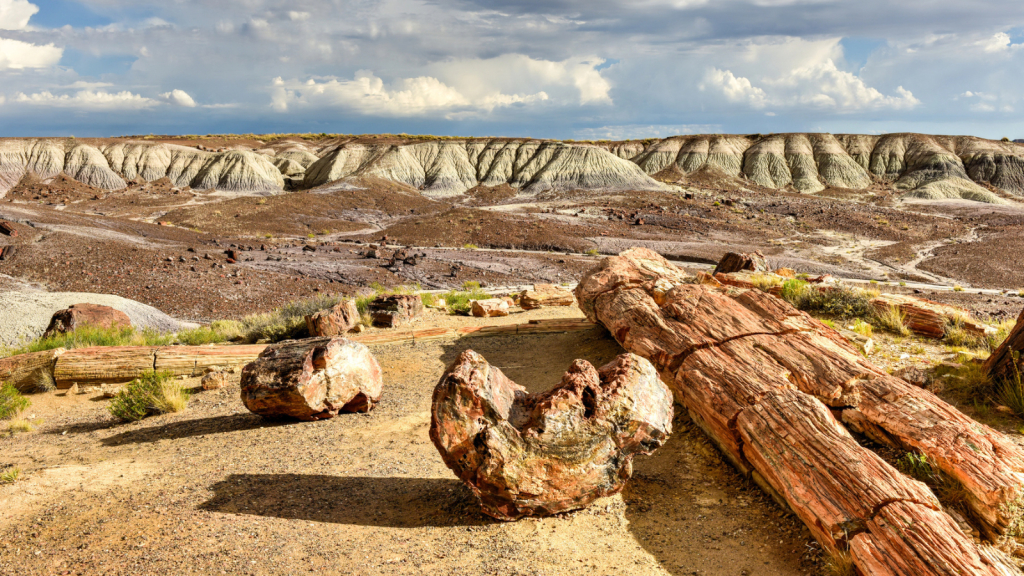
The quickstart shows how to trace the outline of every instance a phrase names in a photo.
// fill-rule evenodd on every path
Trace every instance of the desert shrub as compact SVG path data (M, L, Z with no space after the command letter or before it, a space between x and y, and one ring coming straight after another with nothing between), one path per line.
M853 331L856 333L866 337L873 337L873 325L859 318L854 321L853 326Z
M595 249L597 248L593 248L586 251L586 255L591 256L599 256L600 254L599 250Z
M243 334L243 327L241 323L237 321L227 320L214 321L210 326L201 326L194 329L179 331L176 335L177 342L184 345L194 345L192 346L226 342L242 338Z
M249 342L255 342L263 340L274 342L290 339L306 337L308 333L305 321L306 316L332 307L340 302L341 297L336 295L319 294L311 298L291 302L271 312L256 314L245 317L240 323L242 339Z
M883 308L874 308L874 322L881 328L902 336L908 336L912 333L906 325L906 315L899 307L893 306L884 306Z
M11 484L15 482L20 476L21 472L20 468L14 467L8 467L0 471L0 485L7 484Z
M943 339L948 345L958 347L963 347L971 349L987 349L989 345L988 339L984 335L980 335L967 330L964 326L964 322L965 318L961 316L955 316L951 317L947 316L944 320L944 334Z
M463 245L463 248L466 249L472 250L476 250L479 248L476 244L468 243Z
M870 299L877 296L876 292L858 289L840 285L822 290L799 279L791 279L782 284L781 297L800 310L844 318L866 318L871 317L873 310Z
M750 278L751 283L757 288L763 291L767 292L775 287L783 285L783 280L777 276L771 276L761 273L753 273Z
M16 416L29 407L31 402L26 398L10 383L4 383L0 388L0 420L7 420Z
M69 349L96 346L160 346L172 344L174 337L170 334L164 334L150 328L138 329L131 327L123 327L105 328L85 325L71 332L58 334L45 338L39 338L19 348L6 351L6 355L12 355L44 351L59 348L65 348Z
M822 568L822 572L824 576L855 576L856 572L854 563L850 554L844 551L836 551L828 554L824 560Z
M118 419L126 421L137 421L151 415L177 412L186 409L190 396L189 391L172 381L170 373L153 371L145 374L127 385L113 398L108 407L109 412Z

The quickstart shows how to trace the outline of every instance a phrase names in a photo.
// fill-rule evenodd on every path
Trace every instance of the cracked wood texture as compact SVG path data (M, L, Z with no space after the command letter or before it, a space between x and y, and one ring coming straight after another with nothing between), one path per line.
M685 273L651 250L633 249L605 260L582 279L575 294L588 318L605 325L626 350L650 359L691 415L733 463L798 515L825 547L834 550L850 550L861 574L1002 574L997 562L982 553L942 510L932 492L923 484L908 478L856 442L849 429L894 446L924 454L946 474L964 484L975 521L990 540L1017 535L1020 521L1019 501L1024 483L1024 452L999 433L964 416L933 394L912 386L866 361L845 338L787 303L761 291L690 284Z

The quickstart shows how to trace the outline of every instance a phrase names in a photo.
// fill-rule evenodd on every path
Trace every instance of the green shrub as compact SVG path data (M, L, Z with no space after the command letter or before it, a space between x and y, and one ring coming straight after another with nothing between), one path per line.
M190 396L189 391L172 381L170 373L153 371L145 374L138 379L128 384L113 398L108 407L109 412L118 419L125 421L137 421L151 415L177 412L186 409Z
M48 338L40 338L19 348L5 351L5 355L14 355L63 348L69 349L96 346L160 346L172 344L174 336L170 334L164 334L150 328L139 330L133 327L125 327L103 328L86 325L78 328L72 332L57 334Z
M476 250L479 248L476 244L468 243L463 245L463 248L466 249L472 250Z
M31 402L26 398L10 383L4 383L0 388L0 420L7 420L16 416L29 407Z
M965 317L950 317L948 316L944 318L944 334L943 339L948 345L958 347L963 347L976 350L981 349L987 349L989 345L988 339L986 337L967 330L964 326Z
M265 340L273 342L304 337L308 335L305 317L330 308L338 304L343 297L336 295L319 294L311 298L291 302L271 312L251 315L240 321L242 337L245 341L254 342Z
M878 294L871 291L862 290L842 285L835 286L822 290L799 279L792 279L783 283L781 297L800 310L844 318L870 318L873 313L873 307L870 303L871 298Z
M15 482L20 476L21 472L20 468L14 467L9 467L0 471L0 485L7 484L11 484Z

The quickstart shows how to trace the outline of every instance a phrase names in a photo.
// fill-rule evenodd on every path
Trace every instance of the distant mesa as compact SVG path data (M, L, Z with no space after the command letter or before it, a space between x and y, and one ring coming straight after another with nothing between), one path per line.
M908 198L961 199L995 203L1004 202L1000 195L1024 195L1024 148L1013 142L962 136L935 136L916 134L861 135L793 134L759 135L696 135L644 141L588 142L487 138L344 137L311 142L297 138L281 140L255 149L240 145L218 149L141 140L0 139L0 198L29 173L43 179L63 174L87 185L108 190L124 189L129 181L169 178L175 186L256 195L281 194L287 189L314 188L338 182L368 177L395 182L431 197L459 196L476 187L510 186L523 195L574 190L596 191L670 190L670 184L698 172L747 180L762 187L816 193L829 188L864 190L879 180L890 182Z

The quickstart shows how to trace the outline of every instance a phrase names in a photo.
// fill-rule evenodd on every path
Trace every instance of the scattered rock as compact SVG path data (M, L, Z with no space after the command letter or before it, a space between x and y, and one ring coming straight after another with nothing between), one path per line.
M559 386L547 392L531 395L474 351L465 351L447 371L434 391L430 436L446 464L479 497L484 513L503 520L514 520L527 516L543 516L585 507L597 498L619 492L631 475L634 454L651 454L669 438L673 416L673 396L648 360L626 353L598 370L584 360L575 361Z
M48 327L44 333L44 338L58 334L71 332L85 325L101 328L130 327L132 322L125 313L111 307L85 303L87 304L74 304L67 309L58 311L54 314Z
M550 284L535 284L533 290L526 290L520 294L519 305L525 310L529 310L543 307L564 306L571 306L575 301L572 292L564 288Z
M423 309L421 296L413 294L414 295L388 295L380 296L369 304L369 311L374 325L379 327L392 328L407 324L419 318Z
M472 302L472 315L476 317L495 317L508 316L509 312L509 304L503 299L494 298L496 299L476 300Z
M383 384L380 366L366 346L343 338L335 337L285 341L268 347L257 359L244 367L241 377L241 400L250 411L268 417L285 416L307 421L331 418L342 412L369 412L380 399Z
M318 312L305 318L308 330L311 337L331 337L345 334L359 324L360 316L354 299L348 299L340 302L332 308Z
M122 386L111 384L101 384L100 389L101 394L105 398L112 398L116 397L121 390Z
M215 390L223 387L228 384L228 376L226 372L220 371L211 371L204 375L201 381L201 386L203 390Z
M730 252L724 255L714 270L714 274L725 273L731 273L743 271L764 272L770 270L765 257L759 250L749 254Z

